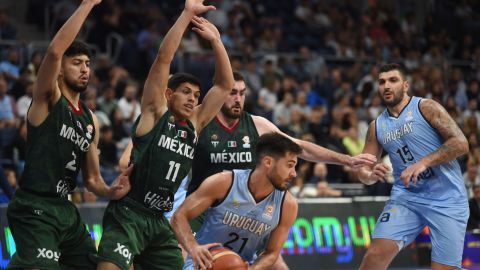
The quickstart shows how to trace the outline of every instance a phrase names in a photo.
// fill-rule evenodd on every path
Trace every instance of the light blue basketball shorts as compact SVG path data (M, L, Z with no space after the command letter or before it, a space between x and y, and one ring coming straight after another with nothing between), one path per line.
M462 257L466 227L469 215L469 209L468 205L451 207L426 205L412 202L401 202L389 200L386 204L377 221L375 229L373 234L373 238L383 238L403 242L403 247L408 245L415 240L417 236L425 226L429 227L432 246L432 253L431 257L433 261L443 264L461 268Z
M187 191L187 187L189 182L189 178L188 175L182 180L181 184L178 189L174 195L174 203L172 211L163 213L165 214L164 215L170 222L170 220L174 213L179 207L182 204L186 197Z

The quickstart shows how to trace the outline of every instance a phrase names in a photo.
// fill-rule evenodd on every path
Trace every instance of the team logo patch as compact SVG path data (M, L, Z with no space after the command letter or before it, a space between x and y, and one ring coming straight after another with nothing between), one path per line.
M238 208L239 204L239 200L235 197L233 199L232 206L236 208Z
M231 148L236 148L237 146L237 142L235 141L228 141L228 147Z
M187 139L187 132L183 130L178 130L177 135L177 136L185 139L186 137Z
M218 147L217 146L219 142L219 140L218 142L219 138L217 134L213 134L211 137L211 142L214 147Z
M175 127L175 121L174 116L170 116L168 120L168 129L170 130Z
M266 209L265 207L265 212L263 213L263 217L269 219L271 219L273 215L275 205L273 204L269 204L271 205L267 205Z
M244 144L242 145L244 149L245 148L249 148L251 147L250 142L250 140L248 136L244 136L242 139L242 140Z
M89 140L90 139L92 138L93 127L92 125L88 125L87 127L87 131L86 136Z

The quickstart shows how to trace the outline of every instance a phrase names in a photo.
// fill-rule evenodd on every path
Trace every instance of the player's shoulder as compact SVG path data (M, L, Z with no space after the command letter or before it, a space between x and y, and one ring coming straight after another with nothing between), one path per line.
M224 171L212 175L205 179L204 183L201 184L204 185L208 187L209 188L218 188L222 189L225 187L230 187L231 184L233 180L233 172L231 171Z
M283 203L283 207L289 210L293 209L297 209L298 207L298 203L295 197L288 191L286 191Z

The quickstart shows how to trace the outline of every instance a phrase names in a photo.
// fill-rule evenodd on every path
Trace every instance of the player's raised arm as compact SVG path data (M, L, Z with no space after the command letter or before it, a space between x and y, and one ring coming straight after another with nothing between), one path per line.
M205 18L195 17L192 21L195 27L192 29L205 39L209 41L213 49L215 60L215 66L214 85L208 92L203 100L202 104L197 107L195 112L194 121L196 128L199 133L213 118L220 110L233 87L234 83L233 73L227 52L222 42L217 28L207 20Z
M260 136L261 135L270 132L276 132L282 134L301 146L304 151L298 156L305 160L313 162L323 162L331 164L336 164L349 166L353 168L358 168L364 165L373 165L377 160L377 158L369 153L365 153L352 157L348 155L339 153L320 146L310 142L293 138L282 132L272 123L263 117L257 116L252 116L254 122Z
M28 112L28 121L35 126L41 124L48 115L51 105L57 102L61 95L57 80L60 73L62 58L67 49L71 45L81 28L85 20L92 9L95 5L101 2L101 0L83 0L78 8L60 29L51 42L46 52L42 63L39 68L37 80L34 85L32 105Z
M167 109L167 104L165 96L170 70L170 66L172 61L181 41L183 35L187 27L195 15L203 13L209 10L215 9L215 7L203 5L204 0L186 0L185 7L178 19L168 32L161 44L156 58L153 63L145 82L143 94L141 101L141 110L142 116L137 128L137 135L140 136L149 132L153 127L158 119Z
M216 202L222 200L226 195L232 183L232 172L223 172L211 176L206 179L195 192L188 196L186 198L182 205L176 210L171 220L172 227L176 235L179 242L187 251L192 257L195 265L195 269L206 269L210 267L212 261L212 257L208 248L219 245L218 243L203 245L199 245L192 233L189 221L207 210L212 205Z
M298 206L297 202L289 192L284 195L286 196L282 207L282 214L278 226L273 230L271 234L265 251L258 257L254 263L249 269L254 270L270 269L277 259L280 253L280 251L288 237L288 233L295 220L297 216Z

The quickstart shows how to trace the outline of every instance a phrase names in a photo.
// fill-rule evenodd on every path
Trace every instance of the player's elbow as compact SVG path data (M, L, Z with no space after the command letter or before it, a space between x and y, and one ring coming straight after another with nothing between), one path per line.
M53 44L50 44L50 45L47 49L45 53L45 58L56 60L61 60L61 59L63 56L64 52L59 48Z
M215 81L215 86L220 89L223 91L221 92L230 93L233 88L234 84L234 81L232 76L231 80L228 78L220 79Z
M468 153L469 151L469 144L466 138L464 136L463 138L459 144L460 145L461 153L460 155L463 155Z

